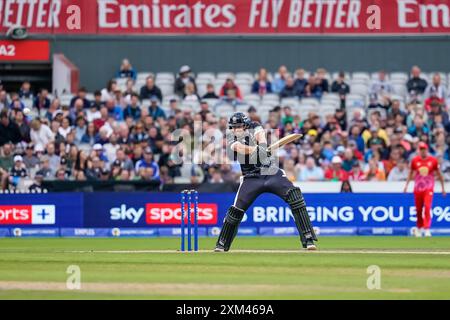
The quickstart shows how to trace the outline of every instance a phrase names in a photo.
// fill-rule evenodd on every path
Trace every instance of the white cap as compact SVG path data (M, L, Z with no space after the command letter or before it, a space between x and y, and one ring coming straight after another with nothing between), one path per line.
M184 73L189 72L191 71L190 67L187 65L185 65L181 67L179 72L180 74Z
M337 150L338 153L342 153L345 152L345 147L341 145L339 146L338 146L336 150Z
M22 163L23 159L22 156L18 155L17 154L14 158L14 162L21 161Z
M93 150L97 151L98 150L103 150L103 149L102 145L97 143L98 144L94 144L93 149Z
M410 142L413 142L413 137L409 134L405 134L403 138L403 140Z
M43 152L45 151L44 148L41 144L37 144L35 147L35 152Z
M340 164L342 163L342 159L338 156L334 156L332 159L332 164Z

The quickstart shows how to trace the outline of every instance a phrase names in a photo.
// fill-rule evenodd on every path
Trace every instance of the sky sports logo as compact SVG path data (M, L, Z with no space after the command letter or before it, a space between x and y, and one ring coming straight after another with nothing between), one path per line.
M56 223L55 209L55 205L10 205L4 206L0 206L0 225L52 225Z
M110 210L110 219L114 221L129 221L137 225L142 219L145 211L145 221L147 225L180 225L181 219L181 208L180 204L174 203L148 203L145 208L138 208L128 207L124 204L121 205ZM213 225L217 224L218 218L218 209L217 204L210 204L205 203L199 204L198 213L198 221L199 225ZM194 213L192 205L192 216Z

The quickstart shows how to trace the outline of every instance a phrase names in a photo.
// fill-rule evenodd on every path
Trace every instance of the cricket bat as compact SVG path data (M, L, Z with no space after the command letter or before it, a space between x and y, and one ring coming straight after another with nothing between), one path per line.
M282 147L287 144L297 140L303 137L303 135L301 134L292 134L287 136L286 136L283 138L274 143L268 147L268 151L272 152Z

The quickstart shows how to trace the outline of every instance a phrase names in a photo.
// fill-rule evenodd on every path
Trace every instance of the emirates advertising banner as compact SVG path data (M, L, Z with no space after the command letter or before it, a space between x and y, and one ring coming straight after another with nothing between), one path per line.
M0 5L0 32L5 33L13 26L20 25L26 27L31 34L90 34L94 35L123 34L148 35L178 34L269 35L273 34L298 35L395 35L450 34L450 0L1 0Z

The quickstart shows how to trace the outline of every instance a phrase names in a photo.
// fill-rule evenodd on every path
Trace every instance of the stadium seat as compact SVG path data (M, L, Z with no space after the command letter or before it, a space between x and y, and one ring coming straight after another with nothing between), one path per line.
M161 90L163 96L168 95L173 95L174 91L174 87L173 84L157 84Z
M403 97L406 96L407 90L406 86L401 84L397 84L395 83L391 86L393 86L394 92L396 95L403 96Z
M315 106L319 106L319 101L317 99L313 98L304 98L301 100L301 104L311 105Z
M220 117L224 117L229 118L235 112L235 108L233 106L224 104L222 105L220 105L216 106L215 111L218 115Z
M354 72L352 75L352 82L356 80L363 82L365 82L367 84L369 83L371 79L369 73L365 72Z
M352 94L357 94L365 96L368 94L368 90L369 90L368 86L363 84L359 84L355 83L357 84L352 84L351 89L350 89Z
M240 80L244 80L251 84L255 81L255 77L251 74L253 73L245 72L239 72L241 73L236 73L236 82Z
M137 81L144 82L145 84L145 82L147 78L147 77L152 76L154 77L154 74L150 72L139 72L137 75Z
M348 82L351 80L351 74L348 72L344 72L345 76L345 81ZM338 78L339 74L339 72L334 72L332 75L332 81L336 80ZM331 86L331 83L330 84Z
M233 76L231 77L235 78L233 73L231 72L220 72L219 74L218 72L216 79L218 80L222 80L220 81L225 82L228 77Z
M215 74L210 72L202 72L197 74L196 81L197 82L201 80L203 81L207 81L209 83L213 83L216 79Z
M406 84L409 78L408 74L404 72L394 72L390 74L390 78L393 83L397 82L401 83Z
M280 105L282 107L289 106L293 109L298 109L299 103L298 99L296 98L285 98L281 100Z
M214 110L214 109L216 105L220 100L218 99L203 99L204 102L205 100L208 104L210 109Z
M375 72L372 72L371 75L371 80L377 80L379 77L379 71ZM389 73L386 73L386 77L385 77L388 82L390 80L390 76Z
M156 76L155 82L166 81L170 81L168 82L174 83L175 81L175 77L173 73L165 72L159 72L161 73L157 73Z

